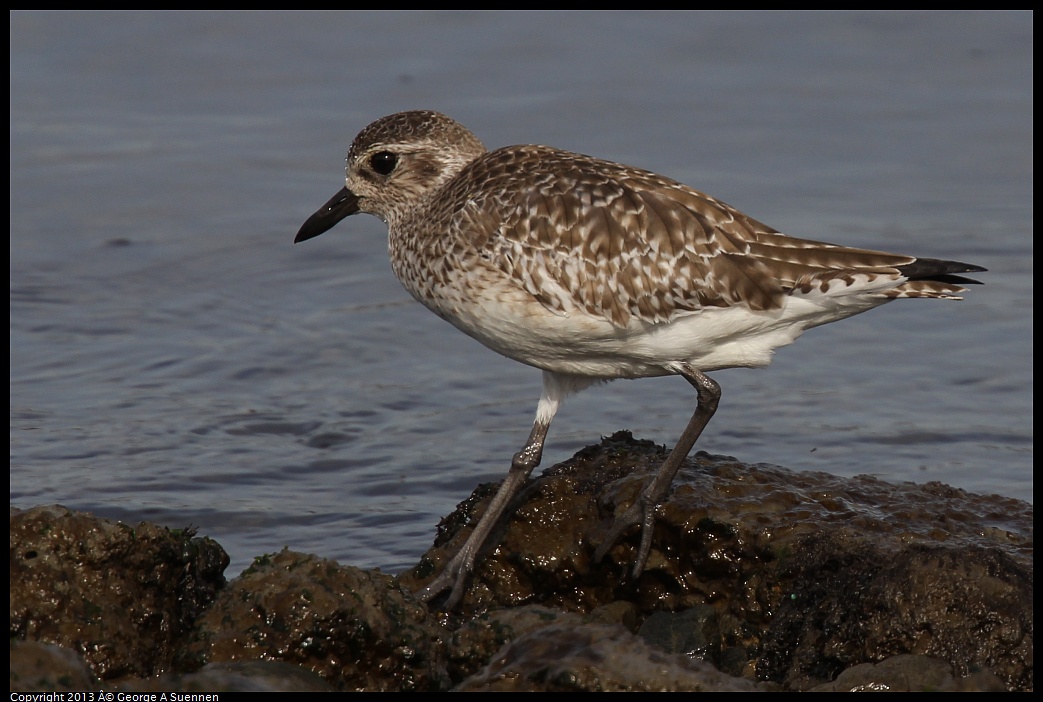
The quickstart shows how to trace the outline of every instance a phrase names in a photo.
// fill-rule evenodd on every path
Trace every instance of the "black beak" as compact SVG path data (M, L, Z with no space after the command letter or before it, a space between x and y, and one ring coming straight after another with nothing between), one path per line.
M339 191L304 223L294 239L295 244L321 235L333 227L341 220L359 211L358 197L346 187Z

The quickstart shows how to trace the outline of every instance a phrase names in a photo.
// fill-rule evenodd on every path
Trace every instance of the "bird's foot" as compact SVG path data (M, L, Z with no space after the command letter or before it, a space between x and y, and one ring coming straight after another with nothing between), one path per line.
M657 505L654 501L649 500L642 494L623 514L616 518L607 535L594 553L594 562L600 562L625 531L635 525L641 524L641 542L631 569L632 580L637 580L643 571L650 553Z
M438 576L429 584L415 593L418 598L428 604L443 592L449 590L450 594L442 605L445 610L452 610L460 603L466 588L466 583L473 570L474 564L473 557L468 559L465 551L461 550L449 562Z

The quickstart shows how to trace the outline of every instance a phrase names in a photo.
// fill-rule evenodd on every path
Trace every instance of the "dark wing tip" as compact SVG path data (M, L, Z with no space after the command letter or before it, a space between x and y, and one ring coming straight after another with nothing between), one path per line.
M955 261L925 258L918 258L912 263L896 267L902 274L911 280L928 280L959 285L970 284L983 284L979 281L955 274L974 272L984 272L988 270L981 266Z

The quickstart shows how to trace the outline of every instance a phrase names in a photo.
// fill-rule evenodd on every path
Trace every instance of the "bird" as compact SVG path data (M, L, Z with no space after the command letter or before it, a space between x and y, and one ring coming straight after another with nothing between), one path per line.
M384 116L360 130L346 154L345 186L303 223L293 242L313 239L356 212L372 214L387 224L389 257L394 274L415 299L461 331L504 356L542 370L542 388L529 438L512 459L506 476L474 530L438 576L416 594L431 605L446 591L445 609L460 604L478 554L541 458L549 427L564 398L595 384L616 379L679 375L696 390L696 407L676 445L634 502L615 517L593 556L598 562L631 527L640 526L640 540L629 572L635 582L643 572L651 549L656 511L679 469L718 407L722 389L707 373L721 369L768 366L775 349L790 344L807 329L843 319L899 298L959 299L975 281L959 274L986 271L978 265L842 246L784 235L720 200L654 172L542 145L512 145L489 151L469 129L437 111L413 110Z

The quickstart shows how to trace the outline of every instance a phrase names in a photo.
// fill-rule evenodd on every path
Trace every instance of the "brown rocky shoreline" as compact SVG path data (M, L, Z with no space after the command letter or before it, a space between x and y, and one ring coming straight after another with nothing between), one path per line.
M624 575L638 535L622 539L601 563L592 562L593 552L613 513L628 505L663 457L663 448L619 432L530 480L513 515L493 538L499 545L481 558L468 591L456 613L430 609L411 595L436 574L479 517L495 486L482 486L441 524L437 542L414 569L396 577L286 550L263 557L229 583L223 575L229 559L216 541L148 523L132 526L53 506L11 511L11 691L89 690L134 691L323 690L417 691L542 690L1033 690L1032 505L1010 498L972 494L937 483L893 485L871 478L800 472L700 453L688 459L662 508L647 569L635 584Z

